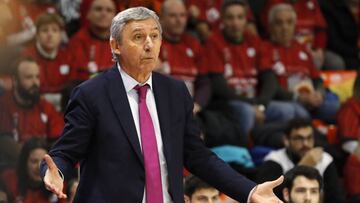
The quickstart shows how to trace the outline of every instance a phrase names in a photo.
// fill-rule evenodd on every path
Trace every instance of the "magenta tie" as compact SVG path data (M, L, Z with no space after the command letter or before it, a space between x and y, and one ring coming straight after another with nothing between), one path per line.
M136 86L135 89L138 93L139 97L139 108L140 128L141 140L144 160L145 170L146 203L163 203L163 196L161 179L161 175L158 150L155 133L154 126L148 109L146 103L146 95L149 87L147 84L143 86Z

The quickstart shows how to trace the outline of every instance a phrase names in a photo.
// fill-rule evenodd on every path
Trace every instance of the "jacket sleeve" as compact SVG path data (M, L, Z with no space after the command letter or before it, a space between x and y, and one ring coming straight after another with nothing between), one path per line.
M94 114L93 109L89 103L90 100L86 98L84 91L79 87L74 90L65 113L65 126L62 134L58 141L54 145L49 154L53 159L59 170L63 173L66 178L69 173L74 167L76 163L83 159L85 154L87 153L87 149L94 131L96 121ZM43 160L40 167L42 177L44 177L47 167L46 163Z
M203 142L200 138L200 131L194 120L192 110L193 106L191 97L187 91L185 85L183 85L185 100L184 109L186 113L186 119L184 141L184 165L189 171L231 197L241 202L246 202L251 190L257 185L238 173L229 166L208 149L205 146Z

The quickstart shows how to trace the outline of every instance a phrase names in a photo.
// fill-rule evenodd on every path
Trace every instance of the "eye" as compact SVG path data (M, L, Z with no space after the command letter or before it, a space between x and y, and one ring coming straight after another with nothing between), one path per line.
M142 39L142 35L141 34L137 34L135 35L134 36L134 40L139 41Z
M151 37L153 39L158 39L159 38L159 34L155 33L156 34L152 34Z

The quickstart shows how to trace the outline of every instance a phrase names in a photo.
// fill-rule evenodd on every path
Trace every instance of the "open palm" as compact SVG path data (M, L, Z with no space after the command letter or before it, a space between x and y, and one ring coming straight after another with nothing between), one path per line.
M48 168L44 177L44 180L45 186L48 190L52 192L58 196L58 198L64 198L68 197L63 193L63 180L59 173L58 167L56 165L53 160L49 155L45 155L45 157L44 158L48 166Z

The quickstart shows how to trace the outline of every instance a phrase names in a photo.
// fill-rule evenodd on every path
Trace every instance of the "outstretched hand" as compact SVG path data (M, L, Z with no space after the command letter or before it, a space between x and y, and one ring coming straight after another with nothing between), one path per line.
M283 176L282 176L277 179L277 180L265 182L261 184L258 185L250 198L250 202L253 203L284 203L273 193L273 189L278 186L283 182L284 178Z
M60 175L59 172L58 168L51 157L47 154L46 154L44 158L47 164L48 168L46 171L44 178L44 181L46 189L47 189L55 194L59 199L66 198L67 198L66 194L63 193L63 181L64 181Z

